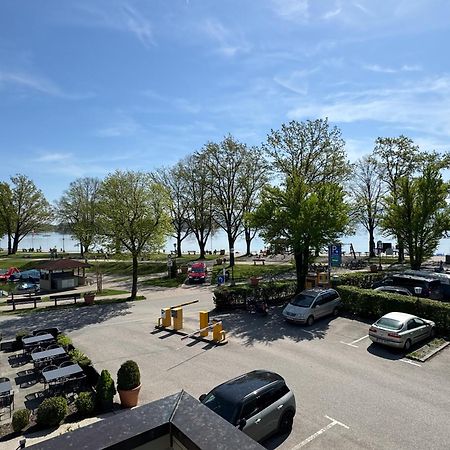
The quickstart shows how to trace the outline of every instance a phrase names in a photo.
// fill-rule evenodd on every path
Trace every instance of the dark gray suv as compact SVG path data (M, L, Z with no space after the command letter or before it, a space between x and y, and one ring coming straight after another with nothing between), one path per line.
M208 393L200 396L200 401L206 406L232 424L239 427L243 432L257 441L260 441L277 432L286 433L291 430L296 409L295 397L293 393L287 386L284 379L276 373L263 370L255 370L228 381L218 386Z

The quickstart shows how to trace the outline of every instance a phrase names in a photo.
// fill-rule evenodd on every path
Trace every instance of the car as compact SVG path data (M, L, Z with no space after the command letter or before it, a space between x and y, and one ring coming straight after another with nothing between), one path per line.
M414 275L403 273L398 273L387 277L380 281L373 283L372 288L376 288L382 286L398 286L406 288L410 291L413 296L428 298L435 300L442 299L442 295L441 284L439 280L434 278Z
M189 272L188 273L188 279L190 283L199 282L205 282L207 273L207 268L205 263L201 262L197 262L193 264L192 265Z
M30 269L32 270L28 270L20 272L15 273L10 276L10 281L19 282L17 281L27 282L38 283L40 280L40 271L35 269Z
M373 324L369 329L369 337L372 342L408 351L412 345L425 339L434 337L435 333L435 322L409 314L400 312L392 312L383 316Z
M20 272L18 268L14 267L10 267L7 271L2 271L2 273L0 273L0 281L4 281L2 282L8 281L11 276L16 273Z
M341 299L337 291L333 289L317 288L305 290L295 296L284 309L282 314L285 319L290 322L300 323L304 324L305 323L310 327L316 319L326 316L331 314L335 316L337 315L341 306Z
M374 289L375 291L387 293L391 293L408 296L412 296L411 292L406 288L405 287L397 286L381 286Z
M16 293L37 293L40 289L40 285L36 283L25 282L21 282L17 284L16 289L15 288Z
M288 387L283 377L276 373L265 370L254 370L219 385L208 393L200 396L201 403L241 430L256 441L261 441L278 432L287 434L292 429L293 421L296 411L296 405L294 393Z

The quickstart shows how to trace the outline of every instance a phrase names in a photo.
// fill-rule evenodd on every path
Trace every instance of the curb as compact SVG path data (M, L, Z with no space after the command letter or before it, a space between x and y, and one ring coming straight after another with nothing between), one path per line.
M411 356L407 356L407 358L413 360L423 362L425 362L437 353L444 349L445 348L449 345L450 345L450 342L447 341L439 347L435 349L424 357L420 358Z

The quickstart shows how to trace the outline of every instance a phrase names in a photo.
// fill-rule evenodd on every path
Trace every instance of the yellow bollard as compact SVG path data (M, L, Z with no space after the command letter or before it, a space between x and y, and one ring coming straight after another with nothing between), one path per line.
M223 330L222 323L220 322L216 323L215 323L213 327L213 340L217 342L224 340L225 333Z
M160 325L163 327L170 327L171 325L171 309L169 308L164 308L162 309L161 310L161 316L158 321L158 325Z
M207 327L208 327L209 319L209 313L206 311L200 311L199 314L199 329L203 329ZM203 337L207 337L208 335L208 330L206 330L201 332L200 331L200 336Z
M173 329L175 330L179 330L183 328L183 310L180 306L179 308L174 308L171 313L173 320Z

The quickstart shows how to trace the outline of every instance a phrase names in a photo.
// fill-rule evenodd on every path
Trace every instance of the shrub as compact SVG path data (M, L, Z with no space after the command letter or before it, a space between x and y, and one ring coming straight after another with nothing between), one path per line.
M116 392L114 382L108 370L102 370L101 374L96 386L96 401L97 405L101 410L106 411L111 410L113 405L113 399Z
M128 360L122 364L118 371L117 378L117 385L118 389L123 390L131 390L137 387L141 384L140 379L140 373L139 368L136 362L131 360Z
M81 367L85 367L91 364L91 361L86 354L77 349L76 349L69 351L69 355L72 361L80 365Z
M14 412L12 419L12 425L14 432L18 432L24 429L29 424L31 413L31 411L27 409L22 409Z
M91 392L81 392L78 396L75 401L75 405L78 413L83 417L92 415L95 409L95 395Z
M72 344L72 340L67 336L64 334L60 334L57 338L57 343L61 346L65 348Z
M342 274L338 276L332 277L332 283L333 287L343 285L347 285L356 286L361 288L370 289L373 283L382 279L389 274L380 272L376 273L360 272L358 273L348 273Z
M15 336L17 342L21 345L22 345L22 340L25 336L29 336L31 334L29 330L25 329L21 329L23 330L19 330L16 334L16 338Z
M44 400L39 407L37 411L36 421L39 426L46 427L51 427L59 425L66 415L68 407L66 398L61 397L53 397Z
M382 293L374 290L364 289L352 286L345 286L341 285L336 288L341 296L343 304L343 309L358 316L375 319L392 311L408 313L434 321L439 332L446 334L450 333L450 303L416 297Z

